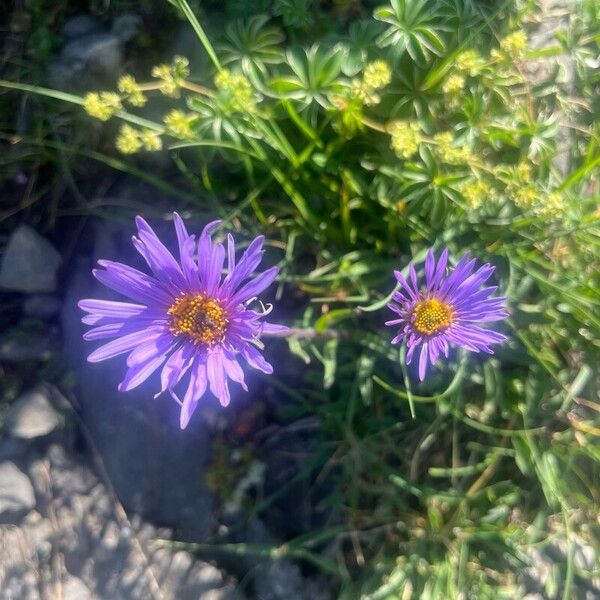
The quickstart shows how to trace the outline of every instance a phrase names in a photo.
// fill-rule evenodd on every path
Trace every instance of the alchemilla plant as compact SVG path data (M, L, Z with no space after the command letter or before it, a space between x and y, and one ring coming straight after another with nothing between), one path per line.
M547 555L555 561L536 585L547 597L569 599L592 593L594 572L582 557L598 551L598 354L600 343L598 184L597 63L600 16L595 1L577 0L549 48L530 47L544 4L520 0L501 3L464 0L383 0L368 19L324 27L320 2L264 2L266 13L235 21L216 32L183 0L171 2L187 18L208 58L202 67L180 55L143 73L124 73L111 89L95 90L82 97L37 88L33 91L75 102L107 128L120 159L131 164L166 150L195 189L190 209L209 225L196 238L174 214L180 255L176 260L141 217L134 242L153 275L105 260L95 277L135 303L83 300L88 339L110 339L90 356L93 361L127 353L123 391L151 377L181 405L181 426L185 427L198 403L218 400L232 410L248 366L268 374L296 418L310 417L319 421L322 443L306 472L334 473L337 526L312 532L285 547L329 575L341 598L524 598ZM268 361L272 333L284 336L294 359L308 364L295 381L278 379L278 360ZM556 70L536 80L536 61L559 58ZM290 326L289 330L264 320L271 308L259 302L275 295L275 320ZM265 235L269 269L256 276L263 241ZM235 245L249 243L241 258ZM306 43L312 30L325 32Z

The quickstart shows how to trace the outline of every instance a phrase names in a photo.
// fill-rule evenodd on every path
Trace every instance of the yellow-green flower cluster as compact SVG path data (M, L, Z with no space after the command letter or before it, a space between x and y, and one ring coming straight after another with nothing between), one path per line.
M214 82L217 89L225 95L229 104L233 110L243 112L252 112L255 107L254 92L251 84L247 77L241 74L233 73L225 68L215 76Z
M472 77L478 75L484 65L484 59L474 50L466 50L457 55L455 66L459 72Z
M503 38L500 42L500 47L511 59L519 58L523 56L527 47L527 35L522 31L515 31Z
M519 181L525 183L529 183L532 178L532 169L530 164L525 162L519 162L515 168L515 175Z
M144 149L150 151L159 151L162 147L162 140L157 132L150 130L137 130L131 126L125 123L121 128L115 142L117 150L123 154L132 154Z
M442 90L445 94L454 95L458 94L463 90L465 83L465 77L462 75L457 73L453 73L446 78L442 86Z
M382 60L376 60L366 65L362 79L353 79L351 89L352 96L364 104L368 106L376 105L380 102L380 98L376 91L390 84L391 78L391 72L387 63Z
M537 205L540 199L538 189L533 185L526 185L522 186L516 187L509 192L515 205L524 210L532 209L536 205Z
M407 159L414 155L417 152L419 145L422 141L421 129L417 122L395 121L388 125L388 131L391 136L391 146L394 151L400 158Z
M85 95L83 105L84 110L90 115L102 121L106 121L112 117L117 111L121 109L121 100L118 94L111 92L92 92Z
M174 97L178 96L181 83L189 74L189 62L187 58L180 56L175 56L171 65L165 64L158 65L152 68L152 76L160 80L159 90L165 95Z
M565 208L565 204L563 196L558 192L551 192L545 199L541 198L536 206L534 206L534 213L538 216L544 219L554 219L564 214Z
M364 86L373 89L373 90L380 89L388 85L391 81L391 72L387 63L382 60L377 60L367 64L363 74L363 80Z
M132 105L138 107L144 106L146 104L147 100L142 92L140 87L133 76L126 74L119 79L117 83L117 89L125 96L124 99L128 101Z
M485 181L481 179L479 179L468 182L461 186L461 192L470 209L476 209L480 207L485 199L493 199L495 196L495 190Z
M437 144L437 152L441 160L447 164L456 165L467 164L473 159L473 155L470 149L465 146L454 146L454 138L450 132L443 132L435 135L433 138L434 143Z
M174 109L167 114L163 119L169 133L175 137L182 139L188 139L194 136L192 125L194 115L187 114L180 110Z

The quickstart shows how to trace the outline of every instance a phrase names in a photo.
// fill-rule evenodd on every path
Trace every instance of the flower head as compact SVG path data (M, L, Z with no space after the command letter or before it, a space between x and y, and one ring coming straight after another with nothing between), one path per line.
M115 142L116 148L123 154L132 154L138 152L142 147L142 142L140 139L139 132L134 128L129 125L125 124L121 128Z
M391 146L397 156L404 159L408 159L416 153L422 140L420 125L416 122L399 121L391 122L388 126L388 130L391 136Z
M441 354L448 357L450 343L477 352L482 351L492 354L491 344L503 342L507 337L499 333L479 327L477 323L501 320L507 317L505 297L491 297L498 287L481 287L494 271L493 265L485 264L474 272L476 260L465 254L450 274L446 274L448 250L444 249L437 261L432 250L428 252L425 263L425 286L420 287L414 266L409 264L409 282L399 271L395 271L396 278L401 287L393 296L393 302L388 305L399 317L389 321L385 325L399 327L398 335L391 340L393 345L405 339L407 344L406 364L410 364L415 352L419 347L419 378L423 381L429 364L434 364Z
M161 368L161 393L168 391L181 406L180 425L185 428L200 399L208 388L224 407L230 402L228 381L232 380L247 390L240 358L253 368L269 373L274 369L263 357L261 336L286 332L286 327L262 321L272 308L251 309L250 305L260 293L270 285L278 273L278 267L273 267L252 277L263 255L263 236L257 237L237 262L233 237L228 234L226 246L212 241L211 234L220 221L215 221L206 225L197 242L194 235L189 235L181 218L174 213L180 260L175 259L143 218L136 217L138 236L133 238L133 244L148 264L153 275L148 275L124 264L103 260L92 274L104 285L131 299L134 303L89 299L79 301L79 307L88 313L82 320L93 327L83 335L86 340L111 339L89 355L88 361L96 363L127 352L127 372L119 387L119 391L128 391L138 386ZM221 278L226 256L227 274Z
M387 63L382 60L377 60L367 64L364 71L363 78L364 85L368 88L374 90L382 88L388 85L391 80L391 72Z
M106 121L112 117L122 107L120 98L118 94L111 92L90 92L84 96L83 105L84 110L90 115L102 121Z

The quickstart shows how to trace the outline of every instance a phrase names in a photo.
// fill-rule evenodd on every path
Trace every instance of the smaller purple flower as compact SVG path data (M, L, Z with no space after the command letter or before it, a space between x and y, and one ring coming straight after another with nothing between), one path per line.
M227 235L227 246L213 241L211 234L220 221L208 223L198 238L189 234L180 216L175 212L173 216L179 249L179 261L165 247L145 220L137 216L138 237L133 236L133 244L146 262L152 274L148 275L124 264L103 260L92 274L104 285L125 296L133 302L124 302L90 299L79 301L79 307L87 313L82 322L93 327L83 335L86 340L110 340L91 353L87 360L91 362L102 361L121 354L127 354L127 370L118 390L127 391L138 386L160 368L161 393L168 392L181 405L180 424L182 429L186 427L202 396L209 390L224 407L230 402L229 380L236 382L246 391L241 359L251 367L269 374L274 370L262 355L262 335L286 333L287 327L263 321L272 308L251 309L257 295L269 286L278 274L278 267L272 267L259 274L253 274L262 259L264 236L256 237L237 261L234 241L231 235ZM221 275L227 261L226 276Z
M463 256L450 274L446 274L448 258L448 249L444 249L437 261L431 248L425 260L425 286L420 288L414 265L409 265L409 281L398 271L393 272L401 288L393 294L393 301L387 306L397 314L398 318L385 322L387 326L399 327L399 334L390 342L394 345L405 339L407 346L406 364L410 365L415 351L419 348L419 379L423 381L429 364L434 364L442 353L447 359L450 343L475 352L483 351L492 354L491 344L500 343L506 340L506 336L494 331L480 327L476 323L498 321L508 317L505 297L491 297L498 286L482 287L496 268L488 263L475 270L476 260L467 253Z

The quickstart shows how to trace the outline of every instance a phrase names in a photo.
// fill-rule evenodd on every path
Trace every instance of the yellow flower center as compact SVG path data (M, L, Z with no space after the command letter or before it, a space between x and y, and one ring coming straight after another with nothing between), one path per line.
M167 311L170 317L170 331L175 335L186 335L196 344L211 345L223 341L229 322L228 316L225 310L217 299L209 298L203 294L181 294Z
M427 299L418 303L413 310L413 325L416 330L423 334L430 335L447 328L453 323L453 312L450 306L435 299Z

